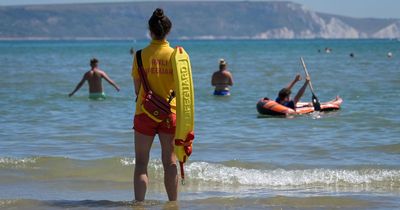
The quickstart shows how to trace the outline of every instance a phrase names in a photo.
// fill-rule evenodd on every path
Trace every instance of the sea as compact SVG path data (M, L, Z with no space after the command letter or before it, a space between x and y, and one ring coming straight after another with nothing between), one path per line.
M149 44L149 40L0 41L0 209L196 209L200 210L223 209L400 209L400 40L334 40L316 39L312 40L170 40L171 46L183 46L190 56L195 88L195 137L192 155L185 165L186 183L179 186L179 202L169 202L164 188L160 144L157 136L153 144L148 171L150 182L144 203L133 202L133 172L135 161L132 125L135 101L131 70L133 60L129 50L143 48ZM331 100L338 96L344 99L339 111L284 117L268 117L259 115L256 109L256 102L263 97L275 98L278 92L299 74L305 77L299 58L304 57L317 98L322 102ZM107 96L106 100L89 100L87 83L72 97L67 97L89 69L89 60L94 57L99 58L99 65L122 89L118 92L104 80L103 85ZM233 75L234 83L229 97L212 96L211 75L218 70L219 58L225 59ZM309 87L300 101L312 101ZM304 79L294 86L293 95L302 86Z

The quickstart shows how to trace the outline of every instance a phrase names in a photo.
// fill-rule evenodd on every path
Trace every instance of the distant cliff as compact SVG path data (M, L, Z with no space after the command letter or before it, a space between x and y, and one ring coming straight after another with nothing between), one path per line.
M22 6L6 6L0 7L0 39L75 39L79 38L86 39L143 39L148 36L147 27L147 21L155 7L162 7L173 22L173 29L169 38L176 39L255 39L334 38L400 38L400 19L390 19L354 18L320 13L309 10L299 4L287 2L202 2L140 2L118 3L78 4Z

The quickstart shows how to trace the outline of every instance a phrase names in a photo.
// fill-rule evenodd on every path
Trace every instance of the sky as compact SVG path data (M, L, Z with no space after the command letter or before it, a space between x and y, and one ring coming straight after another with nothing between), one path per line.
M302 4L307 8L314 11L347 16L365 18L369 17L376 18L400 18L400 0L288 0L290 1ZM82 3L105 2L116 2L139 1L137 0L0 0L0 6L19 5L42 4L70 3ZM158 0L161 1L166 1L164 0Z

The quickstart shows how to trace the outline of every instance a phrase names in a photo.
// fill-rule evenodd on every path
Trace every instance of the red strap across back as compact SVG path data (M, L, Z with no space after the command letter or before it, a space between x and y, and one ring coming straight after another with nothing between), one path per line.
M136 53L136 58L138 66L138 70L141 80L143 82L143 86L146 93L147 92L150 90L149 83L147 79L147 77L143 67L142 59L141 54L141 50L138 50Z

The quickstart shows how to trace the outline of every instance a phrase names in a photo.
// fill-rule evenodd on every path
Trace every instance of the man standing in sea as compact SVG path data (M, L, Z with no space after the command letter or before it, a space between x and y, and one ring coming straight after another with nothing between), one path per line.
M89 89L89 97L90 99L99 100L104 100L106 97L105 93L103 92L102 81L103 78L113 86L114 86L117 91L121 90L120 89L116 83L112 80L109 77L106 73L98 68L98 65L99 61L95 58L94 58L90 60L90 62L91 70L87 71L84 75L82 79L78 84L74 90L69 95L70 98L74 93L80 89L86 80L88 81Z

